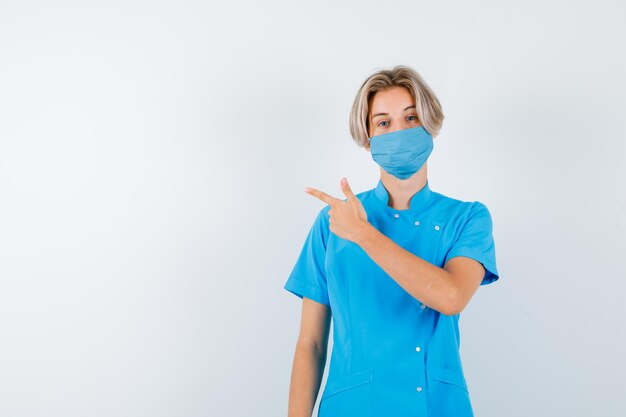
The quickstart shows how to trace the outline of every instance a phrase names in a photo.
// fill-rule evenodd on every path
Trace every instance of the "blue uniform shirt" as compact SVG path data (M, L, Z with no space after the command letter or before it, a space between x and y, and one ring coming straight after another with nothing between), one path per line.
M327 379L318 410L318 417L427 417L470 417L473 413L460 355L459 314L448 316L426 306L403 289L367 255L361 247L330 232L328 211L331 207L327 204L319 212L308 234L294 268L284 285L285 289L301 298L306 297L331 307L333 322L333 346ZM428 183L411 197L409 209L397 210L388 205L388 193L380 179L375 188L356 194L363 205L370 224L406 250L439 267L443 267L448 260L457 256L471 257L486 267L481 286L498 280L490 212L480 201L466 202L445 196L431 190Z

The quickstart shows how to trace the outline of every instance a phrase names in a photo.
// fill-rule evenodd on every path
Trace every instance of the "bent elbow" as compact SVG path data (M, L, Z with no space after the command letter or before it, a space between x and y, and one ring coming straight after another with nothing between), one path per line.
M453 291L447 304L444 314L450 316L457 315L461 313L467 304L461 300L457 292Z
M446 303L446 305L442 306L441 307L436 309L438 311L442 314L447 316L451 316L455 315L459 313L459 311L455 304L448 302L450 303Z
M447 308L441 313L447 316L452 316L456 315L460 313L460 310L455 308Z

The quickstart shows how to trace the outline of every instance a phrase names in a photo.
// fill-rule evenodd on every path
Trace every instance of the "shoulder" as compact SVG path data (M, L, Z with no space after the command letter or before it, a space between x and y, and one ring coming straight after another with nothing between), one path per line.
M474 201L464 200L452 197L436 191L432 191L432 195L433 205L441 207L449 208L461 211L465 211L475 209L484 203L478 201Z
M437 192L433 192L433 203L432 208L433 210L446 213L447 217L451 219L466 220L470 218L485 216L490 217L490 213L488 207L484 202L477 200L463 200L456 198Z

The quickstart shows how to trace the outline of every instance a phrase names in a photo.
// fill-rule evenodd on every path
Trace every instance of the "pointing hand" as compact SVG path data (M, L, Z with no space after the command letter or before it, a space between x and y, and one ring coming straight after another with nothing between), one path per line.
M367 215L361 202L351 190L346 177L341 180L341 187L342 191L347 198L347 201L342 200L331 196L319 190L312 188L305 188L305 191L310 194L331 206L329 213L330 230L340 237L356 243L369 224L367 220Z

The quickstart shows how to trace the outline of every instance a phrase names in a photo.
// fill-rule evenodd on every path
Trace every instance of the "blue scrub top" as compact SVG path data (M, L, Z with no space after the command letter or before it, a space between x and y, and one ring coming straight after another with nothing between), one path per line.
M361 247L330 232L328 212L331 206L326 205L319 212L307 236L297 262L283 288L301 298L306 297L331 307L333 322L333 346L327 379L318 410L318 417L379 417L384 416L405 417L461 417L474 416L460 356L459 315L446 315L426 306L403 289L367 255ZM466 202L445 196L430 189L429 182L410 199L410 209L398 210L388 206L388 193L380 179L375 188L356 194L364 206L369 222L377 229L406 250L439 267L443 267L448 260L457 256L471 257L486 267L481 286L498 280L491 217L486 205L478 201Z

